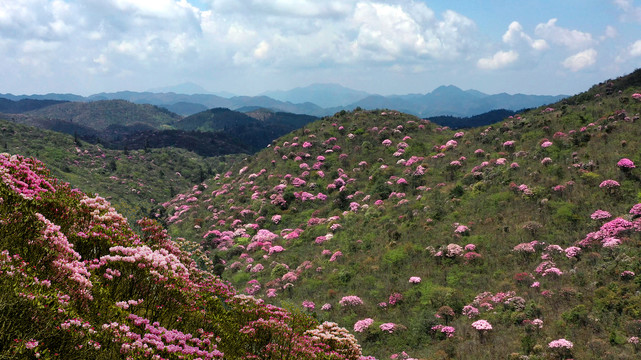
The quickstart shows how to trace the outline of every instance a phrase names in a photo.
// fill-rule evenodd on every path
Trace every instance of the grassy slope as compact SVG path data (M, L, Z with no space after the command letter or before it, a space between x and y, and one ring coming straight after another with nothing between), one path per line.
M374 324L358 336L366 352L384 358L404 350L420 358L496 359L519 353L536 358L564 356L547 345L550 341L564 337L574 343L573 356L580 359L633 358L636 351L626 338L640 335L641 301L639 281L621 278L622 271L641 271L640 235L631 229L616 235L624 241L618 248L583 247L579 256L573 259L545 248L552 243L566 249L598 229L607 220L595 221L589 216L598 208L631 221L630 208L640 201L639 169L626 172L616 166L622 157L641 165L639 116L641 104L629 96L640 90L639 71L610 85L603 83L546 111L542 107L487 128L471 129L458 138L454 132L394 111L343 112L276 140L271 147L235 166L228 175L207 182L207 191L182 194L168 206L183 206L172 215L170 233L200 242L214 259L225 259L223 276L238 287L265 297L268 289L277 289L273 302L298 306L305 300L315 302L315 315L351 328L358 319L373 318ZM481 258L474 260L433 256L433 252L452 244L474 244ZM517 306L485 299L495 309L486 311L473 301L479 293L508 293ZM246 250L258 227L280 235L269 244ZM534 271L544 256L552 259L564 275L544 277ZM349 294L360 296L365 304L354 308L342 308L338 301ZM478 318L489 320L494 329L483 336L470 326ZM534 255L514 252L517 244L538 240ZM327 200L301 201L295 192L326 193ZM455 336L447 338L431 329L438 324L455 326ZM460 313L470 303L481 309L480 317L472 320ZM285 184L282 196L286 205L272 204L278 184ZM622 185L613 191L598 186L605 179L614 179ZM382 308L376 304L388 302L394 292L404 297L398 304ZM380 330L379 325L390 322L400 324L391 335ZM540 288L529 287L533 280L517 281L526 272L540 281ZM327 187L342 175L346 185L341 191ZM543 328L535 329L523 320L543 319ZM282 236L297 228L303 230L299 238L287 239ZM326 157L320 166L324 176L312 168L318 156ZM452 308L456 315L436 318L437 312L447 313L445 306ZM285 252L268 254L269 247L283 245ZM318 237L331 233L334 237L317 245ZM394 154L402 141L408 145L403 154ZM465 234L454 233L459 224L470 228ZM293 185L296 176L307 181L301 188ZM422 277L421 284L409 284L412 275ZM424 175L414 175L419 164L427 169ZM439 150L452 139L458 146ZM549 148L540 147L546 138L554 143ZM282 279L288 269L298 277ZM403 164L414 156L420 158L410 166ZM333 305L329 312L319 309L325 303ZM271 221L273 215L283 216L277 224ZM381 145L384 139L391 139L392 146ZM265 270L252 272L259 263ZM505 141L514 141L514 146L504 146ZM311 168L306 176L303 162ZM524 183L529 192L517 189ZM329 260L339 250L343 255ZM301 148L306 140L312 147ZM559 131L567 136L553 137ZM541 163L548 156L552 163ZM221 243L226 250L215 250ZM235 233L211 233L228 230Z
M56 177L90 193L96 193L110 200L117 209L126 216L135 219L145 216L151 216L162 209L159 204L186 190L225 169L242 155L231 155L219 157L202 157L184 150L170 148L129 151L127 155L123 151L106 149L98 145L93 145L82 142L75 143L72 136L66 135L0 120L0 145L3 152L36 157L45 163Z

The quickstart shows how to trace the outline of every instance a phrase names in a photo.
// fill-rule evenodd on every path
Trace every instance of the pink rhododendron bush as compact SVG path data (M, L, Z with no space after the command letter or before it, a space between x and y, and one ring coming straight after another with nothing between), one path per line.
M0 153L0 354L0 358L15 359L48 358L71 359L313 359L358 359L362 353L354 337L344 329L330 323L320 324L309 316L273 306L251 296L238 294L228 283L196 266L197 255L184 252L154 220L142 219L136 223L137 232L104 198L85 194L53 178L40 161ZM276 234L261 233L254 241L269 242Z

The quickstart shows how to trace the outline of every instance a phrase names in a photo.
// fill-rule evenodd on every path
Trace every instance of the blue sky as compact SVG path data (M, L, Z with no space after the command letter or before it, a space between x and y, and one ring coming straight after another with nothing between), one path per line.
M213 92L225 91L243 95L254 95L269 90L284 90L313 83L336 83L352 88L385 95L429 92L441 85L455 85L464 89L475 89L488 93L575 94L596 83L631 72L641 65L641 0L546 0L528 1L488 0L482 1L374 0L0 0L0 93L25 94L55 92L69 92L85 95L105 91L133 90L137 92L191 81Z

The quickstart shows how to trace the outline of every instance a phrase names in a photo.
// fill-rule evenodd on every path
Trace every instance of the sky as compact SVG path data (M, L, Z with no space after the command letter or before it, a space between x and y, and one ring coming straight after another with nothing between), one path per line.
M385 95L429 92L442 84L494 94L500 92L550 95L578 93L597 83L629 73L641 66L641 0L487 0L481 1L377 0L0 0L0 93L26 94L71 93L83 95L124 90L139 91L191 82L213 92L229 92L240 95L256 95L269 90L286 90L315 83L335 83L354 89Z

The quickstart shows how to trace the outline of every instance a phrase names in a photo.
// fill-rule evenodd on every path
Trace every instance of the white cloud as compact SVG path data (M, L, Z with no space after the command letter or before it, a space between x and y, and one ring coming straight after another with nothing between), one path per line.
M634 6L633 0L613 0L614 4L622 10L621 19L625 21L630 21L641 22L641 6Z
M145 17L161 19L174 19L181 16L199 11L185 0L180 1L170 0L102 0L103 5L110 5L110 7L114 8L123 13L127 13L136 17Z
M438 20L431 9L420 3L411 3L407 7L362 1L357 4L352 20L352 27L358 31L356 38L353 42L352 48L357 57L371 57L383 61L388 61L427 57L441 59L455 59L471 45L470 37L475 27L474 22L467 18L453 11L445 11L442 20Z
M612 26L608 25L606 28L604 37L607 38L613 38L617 37L618 33L617 29Z
M487 58L482 58L478 60L477 65L479 68L493 70L502 68L509 65L514 62L518 59L519 55L516 51L510 50L512 51L499 51L491 57Z
M529 35L524 32L522 27L520 23L514 20L509 26L507 30L502 37L503 42L508 44L515 45L522 41L526 43L533 49L538 51L548 49L549 47L547 43L544 39L539 39L533 40Z
M564 67L574 72L575 72L590 66L596 63L597 52L594 48L590 48L566 58L562 63Z
M638 40L632 44L628 49L628 52L630 56L634 57L641 56L641 40Z
M624 63L628 62L637 57L641 57L641 40L637 40L628 46L617 55L615 59L616 63Z
M52 52L56 50L60 47L60 43L56 42L40 40L37 39L33 40L29 40L25 41L22 45L22 51L27 54L36 53L48 53Z
M23 61L23 73L30 74L29 65L49 62L53 69L57 63L65 63L70 74L72 69L92 73L117 74L123 68L142 74L146 72L178 71L187 67L242 67L266 63L273 69L287 69L314 66L350 65L363 62L377 66L390 67L394 62L403 67L425 66L425 62L471 58L471 51L477 46L475 22L451 10L437 15L423 3L410 0L397 0L389 4L372 0L208 0L210 8L202 10L190 4L190 0L22 0L18 1L0 1L0 34L3 49L19 58L31 55L31 61ZM10 62L4 59L0 65Z
M502 37L503 42L507 43L512 44L516 43L521 37L523 34L523 29L520 23L516 21L514 21L508 26L508 30L504 34Z
M257 61L269 62L272 67L289 68L336 64L347 65L359 62L389 66L394 62L404 65L414 66L429 60L458 59L476 45L472 38L475 32L475 24L469 19L453 11L445 11L439 19L424 3L402 1L392 4L379 3L368 0L340 2L341 6L327 7L336 2L317 2L310 9L319 16L334 16L330 18L310 18L306 14L296 13L288 17L292 13L287 5L296 2L281 0L266 1L244 0L239 2L216 1L217 8L230 16L226 21L231 21L228 32L219 28L226 26L214 14L203 28L207 38L214 37L208 33L214 22L219 29L217 40L222 47L233 47L234 63L247 65ZM262 21L253 22L239 16L240 11L248 7L265 7L269 5L271 9ZM261 42L269 44L270 52L256 51ZM347 15L344 11L352 4Z
M268 43L264 41L261 41L255 49L253 53L255 58L259 59L263 59L266 58L270 49L270 47Z
M595 40L590 33L559 27L556 18L525 30L519 21L512 22L504 33L480 33L472 19L454 11L434 12L424 0L67 0L0 0L0 53L12 55L0 58L0 67L16 69L2 81L5 88L25 88L27 83L40 92L40 84L61 84L70 88L77 86L100 90L126 87L130 84L143 87L155 82L203 81L212 84L232 84L225 90L236 91L243 86L250 91L283 78L291 84L306 81L331 81L324 78L328 74L339 80L370 82L372 72L398 80L397 88L431 74L430 81L457 77L472 82L478 69L499 69L519 63L532 65L531 73L550 66L555 67L568 55L592 48L607 56L608 52L600 48L608 38L626 42L617 53L627 61L641 53L641 44L629 45L639 38L625 39L624 25L608 22L620 28L620 35L611 25ZM570 57L563 64L570 69L583 67L577 59ZM636 9L631 1L618 0L618 8ZM483 39L501 37L498 44L486 44ZM120 80L127 74L134 76L127 84ZM242 82L252 82L252 88Z
M579 49L588 47L593 45L594 41L590 33L583 32L576 30L572 30L556 26L557 19L553 18L544 24L542 23L537 25L535 29L535 34L552 43L564 46L570 49Z
M212 3L212 9L219 12L232 13L239 13L245 15L253 13L262 16L297 17L308 18L323 18L346 17L352 12L354 5L354 0L348 0L314 1L308 0L214 0Z
M109 61L105 55L104 54L100 54L99 56L92 59L93 65L90 65L88 68L89 73L93 74L104 73L108 72L110 70L110 66Z

